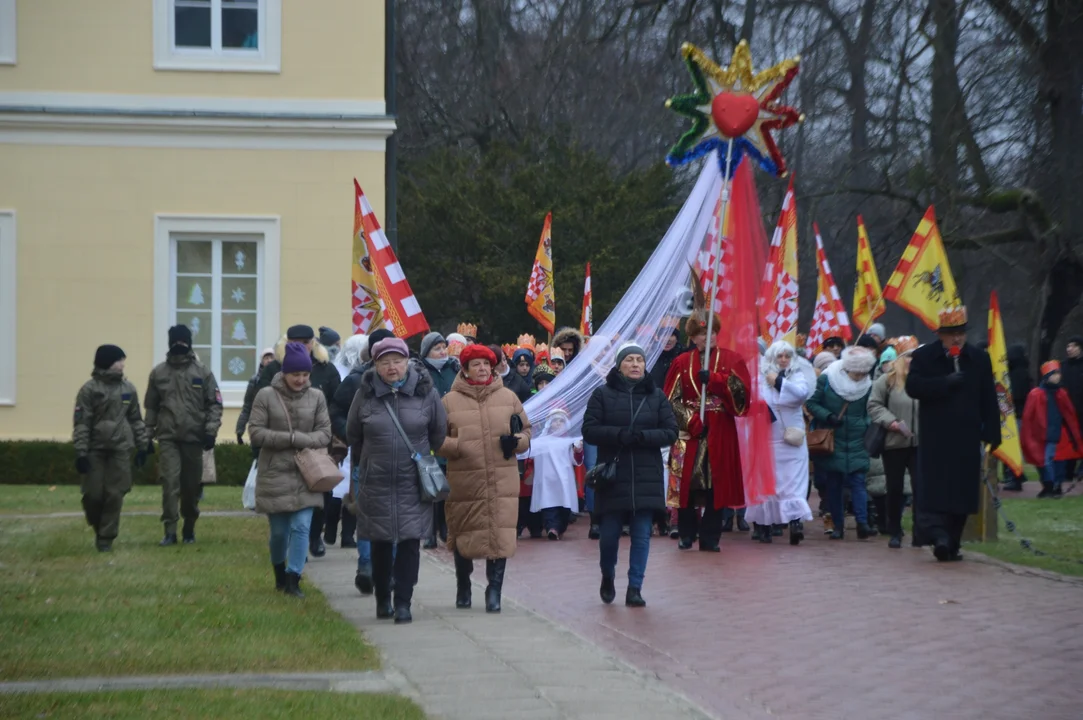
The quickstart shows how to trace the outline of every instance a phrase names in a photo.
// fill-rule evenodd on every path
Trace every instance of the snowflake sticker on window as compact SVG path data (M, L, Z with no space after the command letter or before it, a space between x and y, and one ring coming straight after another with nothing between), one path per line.
M243 303L246 295L245 291L242 288L238 287L232 291L231 296L234 302L239 303Z
M247 343L248 339L246 329L243 321L238 319L234 323L231 339L238 342Z
M234 261L238 272L242 271L244 268L246 263L247 257L243 250L237 250L234 257Z
M197 316L193 316L189 322L189 327L191 331L194 338L199 335L201 323L201 319Z
M228 368L231 374L235 376L240 376L244 374L246 368L246 364L242 358L238 356L234 356L228 364Z
M190 305L199 306L204 304L203 292L199 283L194 283L190 291L188 301Z

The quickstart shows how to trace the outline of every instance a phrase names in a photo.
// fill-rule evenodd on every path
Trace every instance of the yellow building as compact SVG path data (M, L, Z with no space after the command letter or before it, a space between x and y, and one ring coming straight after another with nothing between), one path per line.
M384 203L385 146L395 124L385 110L385 29L383 0L112 0L103 3L62 0L0 0L0 439L70 438L74 394L89 376L98 344L118 344L128 353L127 374L143 395L151 367L165 358L168 326L180 322L191 326L199 354L220 381L227 410L221 435L229 437L260 348L273 345L285 327L297 323L332 326L345 338L350 332L350 263L354 176L381 215Z

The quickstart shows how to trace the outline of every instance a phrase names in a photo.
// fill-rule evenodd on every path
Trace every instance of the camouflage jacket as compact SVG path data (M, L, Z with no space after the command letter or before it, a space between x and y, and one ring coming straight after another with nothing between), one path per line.
M199 362L193 351L184 356L169 356L166 361L155 367L150 374L145 401L146 423L149 436L154 439L181 442L203 442L206 435L217 436L222 420L222 399L214 374Z
M105 451L126 452L145 447L147 443L147 433L140 411L138 394L133 384L126 379L120 371L95 369L90 380L84 384L77 395L74 413L73 443L78 457L84 457L93 451Z

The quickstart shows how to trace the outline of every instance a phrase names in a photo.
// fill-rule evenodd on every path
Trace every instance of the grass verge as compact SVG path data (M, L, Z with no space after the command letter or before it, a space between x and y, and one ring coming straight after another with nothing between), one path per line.
M94 693L63 693L0 695L0 716L5 718L58 720L90 718L108 718L112 720L143 720L147 718L169 718L175 720L214 718L229 718L233 720L316 717L323 718L349 718L353 720L424 720L424 713L409 700L395 696L372 694L349 694L306 691L302 692L256 689L217 689L210 690L131 691Z
M1062 561L1047 557L1040 557L1020 547L1019 538L1029 539L1033 547L1043 552L1083 561L1083 496L1069 496L1058 500L1036 499L1002 499L1003 514L999 519L998 540L994 542L966 544L973 550L1003 561L1075 576L1083 576L1083 563ZM1017 525L1016 534L1009 533L1005 526L1004 515Z
M0 516L7 514L26 514L70 512L82 512L81 495L78 486L62 485L5 485L0 485ZM204 487L204 496L199 508L204 511L221 510L243 510L241 503L241 487L210 485ZM157 486L135 486L125 499L123 510L127 512L142 511L161 512L161 488Z
M323 595L309 585L303 602L275 592L267 547L267 521L255 518L202 518L196 528L198 544L157 548L161 532L157 517L125 517L113 553L98 553L93 547L93 534L82 519L0 519L0 556L4 580L0 588L0 680L14 679L221 672L368 670L378 666L378 655L346 620L330 608Z

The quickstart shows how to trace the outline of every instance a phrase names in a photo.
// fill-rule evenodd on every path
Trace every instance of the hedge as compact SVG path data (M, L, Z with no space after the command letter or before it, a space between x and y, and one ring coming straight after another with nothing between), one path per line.
M75 469L75 454L73 444L51 441L0 441L0 484L35 485L80 485L80 476ZM234 444L222 444L215 447L216 468L218 484L225 485L242 486L246 479L253 460L250 447ZM133 483L139 485L158 485L157 454L149 457L143 469L132 467Z

